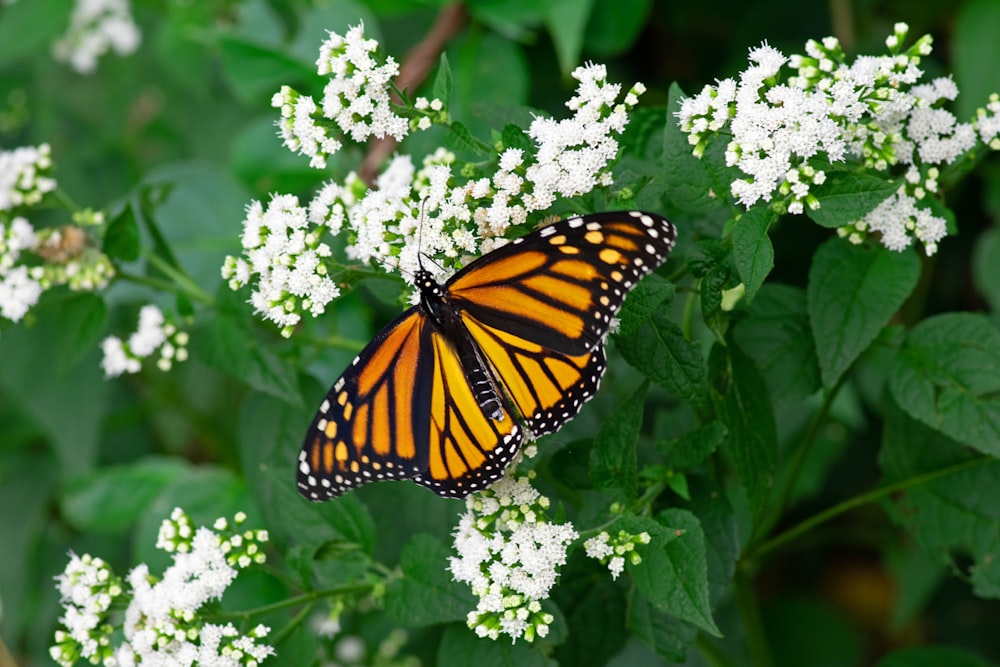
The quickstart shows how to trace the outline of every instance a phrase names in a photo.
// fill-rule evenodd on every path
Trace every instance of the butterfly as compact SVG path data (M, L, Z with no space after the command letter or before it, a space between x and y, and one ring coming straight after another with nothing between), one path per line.
M462 498L499 480L527 437L554 432L574 417L597 390L606 367L604 343L613 319L636 282L665 262L677 236L672 223L652 213L633 211L600 213L565 219L534 231L471 262L441 285L423 267L414 274L420 301L377 334L330 389L313 420L298 458L297 485L302 496L313 501L327 500L368 482L409 478L442 496Z

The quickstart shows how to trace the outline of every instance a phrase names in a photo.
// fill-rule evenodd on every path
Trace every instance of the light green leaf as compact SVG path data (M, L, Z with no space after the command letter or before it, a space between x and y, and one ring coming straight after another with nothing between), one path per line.
M951 438L987 454L1000 457L1000 332L985 316L967 313L951 313L928 318L913 328L900 350L890 376L890 387L896 401L908 414Z
M809 314L824 386L831 387L870 344L910 294L915 286L920 272L920 261L912 250L897 253L884 248L850 244L841 238L830 238L815 252L810 270L807 293Z
M584 30L591 12L594 0L548 0L544 5L545 9L544 20L553 40L560 68L564 75L570 73L578 64L583 44Z

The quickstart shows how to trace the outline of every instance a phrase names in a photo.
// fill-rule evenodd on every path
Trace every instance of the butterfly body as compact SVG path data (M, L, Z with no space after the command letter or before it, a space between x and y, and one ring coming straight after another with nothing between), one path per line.
M629 289L664 261L674 242L674 227L662 217L638 212L597 214L564 220L531 233L473 261L442 285L423 269L415 277L421 301L380 332L331 388L312 423L299 457L298 488L308 500L325 500L370 481L408 478L446 497L463 497L496 481L519 450L524 437L554 432L573 417L596 392L605 369L604 338Z

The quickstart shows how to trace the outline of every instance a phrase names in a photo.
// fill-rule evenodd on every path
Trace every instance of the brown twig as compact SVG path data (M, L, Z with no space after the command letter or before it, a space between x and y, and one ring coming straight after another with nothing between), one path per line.
M411 91L416 89L427 77L450 39L455 36L465 23L466 11L464 4L457 3L443 7L436 18L428 34L407 53L401 65L400 72L395 82L397 88L402 91ZM395 148L396 142L390 135L380 139L373 139L369 142L368 151L359 168L359 175L369 186L373 184L380 166Z

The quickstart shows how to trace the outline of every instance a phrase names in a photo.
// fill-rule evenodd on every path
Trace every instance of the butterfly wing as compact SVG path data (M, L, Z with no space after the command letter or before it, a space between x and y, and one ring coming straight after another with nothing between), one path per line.
M612 319L621 307L627 293L641 277L665 262L676 237L674 225L662 217L644 212L613 212L569 218L535 231L471 263L446 284L449 300L470 317L488 327L570 356L578 356L591 350L606 337Z
M411 478L444 496L463 497L499 478L520 445L522 432L513 416L504 410L502 420L488 419L477 404L453 347L418 308L412 308L387 327L362 351L328 393L312 423L299 457L297 484L301 494L312 501L326 500L371 481Z
M446 285L449 299L461 312L466 328L491 365L510 401L534 435L554 432L573 417L596 392L605 369L604 340L613 317L617 314L628 291L644 276L664 262L675 240L675 229L667 219L647 213L601 213L563 220L519 239L469 265Z

